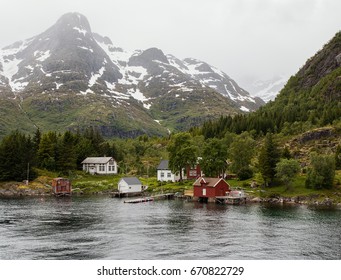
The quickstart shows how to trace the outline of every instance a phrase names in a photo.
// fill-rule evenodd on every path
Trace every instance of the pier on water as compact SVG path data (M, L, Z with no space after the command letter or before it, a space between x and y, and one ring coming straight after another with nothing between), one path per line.
M164 200L173 199L175 195L174 193L167 193L163 194L159 194L147 197L143 197L129 200L125 200L124 203L137 203L148 202L158 200Z

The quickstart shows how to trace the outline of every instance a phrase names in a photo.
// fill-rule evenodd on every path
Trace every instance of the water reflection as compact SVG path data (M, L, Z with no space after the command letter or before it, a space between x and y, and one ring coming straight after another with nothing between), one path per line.
M341 221L341 211L322 211L310 209L303 206L274 206L256 204L239 206L195 203L180 200L135 204L124 204L123 200L104 197L72 197L67 199L45 198L5 199L0 201L0 259L205 259L209 258L218 259L340 259Z

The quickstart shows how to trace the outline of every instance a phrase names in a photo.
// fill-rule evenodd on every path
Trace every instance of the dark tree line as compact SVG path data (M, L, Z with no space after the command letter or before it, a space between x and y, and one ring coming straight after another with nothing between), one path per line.
M66 174L70 171L81 168L81 163L86 157L93 156L113 156L116 160L120 160L122 156L114 144L110 144L104 140L100 133L91 127L82 132L73 133L69 131L64 132L63 134L51 131L43 134L38 129L32 137L18 131L15 131L3 138L0 144L0 181L14 180L19 181L27 179L28 175L30 180L37 176L35 171L35 167L57 172L61 174Z

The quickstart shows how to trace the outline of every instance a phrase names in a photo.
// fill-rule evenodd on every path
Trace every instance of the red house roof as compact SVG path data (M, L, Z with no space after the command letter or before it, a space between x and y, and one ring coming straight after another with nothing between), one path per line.
M200 186L205 185L207 187L215 187L219 182L223 180L224 182L223 178L216 178L204 177L200 177L194 182L193 186L202 187ZM227 183L226 183L227 185L229 184Z

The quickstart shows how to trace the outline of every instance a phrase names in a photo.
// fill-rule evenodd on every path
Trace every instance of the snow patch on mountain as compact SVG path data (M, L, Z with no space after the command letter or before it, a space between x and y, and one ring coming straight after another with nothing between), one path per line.
M104 66L100 68L98 72L94 74L93 72L92 75L90 79L88 85L90 89L95 83L96 85L97 80L102 76L105 70L105 67Z
M43 52L41 51L36 51L34 52L34 56L38 58L35 59L41 62L45 61L46 59L50 57L51 53L50 54L50 50L48 50Z
M79 28L80 27L73 27L73 29L77 31L82 34L84 35L82 36L85 36L87 32L87 30Z
M251 111L247 108L243 106L241 106L240 109L241 110L245 112L249 112Z
M266 102L271 101L269 100L274 100L282 88L284 87L288 80L288 77L284 75L280 75L266 80L257 80L251 83L248 87L252 95L252 96L256 97L256 96L261 98Z

